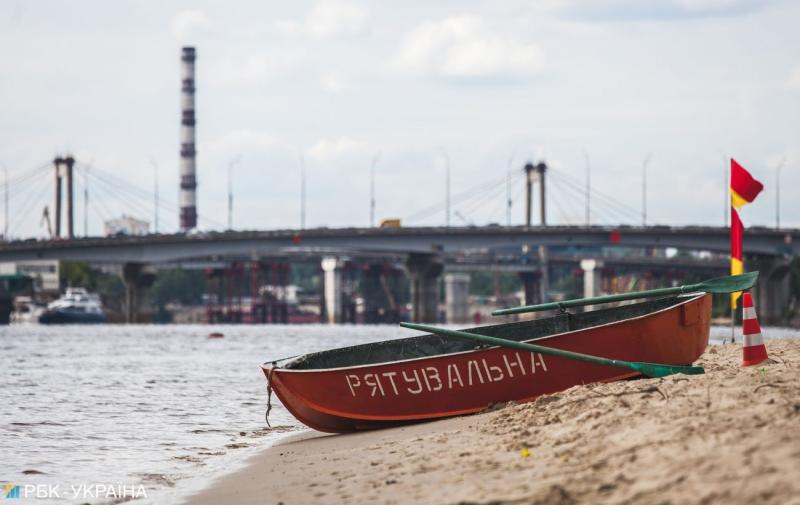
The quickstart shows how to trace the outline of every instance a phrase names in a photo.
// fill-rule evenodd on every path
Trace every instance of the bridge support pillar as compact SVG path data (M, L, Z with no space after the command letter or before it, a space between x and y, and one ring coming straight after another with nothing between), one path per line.
M321 265L323 272L323 293L325 312L327 319L325 322L332 324L339 322L339 316L341 312L342 304L342 291L341 293L342 277L338 258L334 257L326 257L321 260Z
M139 263L125 263L122 268L122 277L125 288L125 303L124 314L126 323L134 323L141 322L140 311L140 306L141 302L144 298L144 293L153 283L155 279L155 273L143 264Z
M362 269L361 292L364 301L363 324L397 324L401 319L397 299L397 278L400 273L393 265L387 262L375 262L365 264Z
M580 264L583 271L584 285L584 297L588 298L598 296L600 293L602 285L602 272L603 262L598 260L590 259L583 259Z
M540 273L539 287L540 293L540 303L545 303L549 301L549 292L550 288L549 273L549 251L547 246L539 245ZM544 207L542 207L542 214L544 217ZM542 185L544 183L542 177ZM542 223L544 226L544 221Z
M284 324L288 323L287 287L289 283L290 273L290 265L284 261L271 262L268 269L270 290L268 307L267 307L269 319L271 323Z
M412 307L412 321L419 323L434 323L438 321L438 304L439 298L438 279L443 270L443 265L435 254L411 253L406 262L410 278L411 303Z
M758 282L752 291L755 298L754 302L756 307L760 322L766 325L779 325L785 323L791 297L790 284L790 260L783 258L766 258L753 261L746 266L747 270L756 270L760 271Z
M331 324L340 323L355 323L355 304L352 297L355 284L354 277L354 271L352 264L337 257L324 257L321 262L323 273L323 285L324 305L327 322Z
M539 283L540 283L541 273L538 271L520 271L519 276L523 285L524 301L524 305L532 305L540 303L541 299L541 291Z
M470 275L466 273L446 273L444 276L445 290L445 300L446 320L447 324L461 324L469 322L470 318L469 309L469 295Z

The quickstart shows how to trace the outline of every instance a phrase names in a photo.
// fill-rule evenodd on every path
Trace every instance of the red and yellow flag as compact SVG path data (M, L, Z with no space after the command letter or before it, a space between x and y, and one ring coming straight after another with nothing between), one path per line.
M745 169L733 159L731 159L730 193L731 197L731 275L738 275L744 273L743 262L743 225L738 213L738 209L753 201L763 189L763 184L757 180ZM741 292L731 293L731 307L735 308Z
M763 184L757 180L745 169L737 162L731 158L731 177L730 182L731 204L735 209L739 209L743 206L752 202L763 189Z

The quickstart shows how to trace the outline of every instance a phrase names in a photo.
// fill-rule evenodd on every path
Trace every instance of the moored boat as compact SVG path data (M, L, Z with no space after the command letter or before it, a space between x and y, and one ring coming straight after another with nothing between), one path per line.
M330 350L267 363L262 366L271 387L286 408L299 420L311 428L327 432L344 432L385 427L404 423L479 412L496 403L528 400L582 384L613 381L638 376L637 372L621 368L479 344L430 334ZM711 295L704 292L653 299L633 304L579 313L563 312L548 318L473 328L467 332L621 360L679 365L689 365L702 354L708 343L711 309Z
M93 324L106 322L106 315L102 307L99 297L95 294L89 293L85 288L67 288L64 295L48 305L46 310L39 317L39 323L44 324Z
M45 310L44 306L36 302L34 298L31 296L20 295L15 297L13 301L14 310L11 314L10 324L38 324L40 317Z

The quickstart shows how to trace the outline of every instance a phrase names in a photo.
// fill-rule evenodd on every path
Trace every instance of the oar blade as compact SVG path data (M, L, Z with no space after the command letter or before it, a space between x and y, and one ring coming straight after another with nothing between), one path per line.
M704 374L705 372L703 367L695 366L685 366L661 364L638 362L633 362L632 364L639 372L648 377L653 378L658 378L676 374L693 375Z
M699 291L704 291L708 293L723 294L731 293L748 290L754 286L758 278L759 272L755 271L737 275L714 278L700 283L694 286Z

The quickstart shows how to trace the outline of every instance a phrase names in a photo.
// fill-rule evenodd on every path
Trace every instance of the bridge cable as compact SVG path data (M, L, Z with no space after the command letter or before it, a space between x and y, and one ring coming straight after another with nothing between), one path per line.
M100 177L92 178L92 182L103 191L99 200L104 199L101 197L110 197L111 200L121 204L127 208L122 211L124 215L126 210L134 214L142 215L140 214L149 215L153 210L123 189Z
M22 182L17 182L15 185L9 182L8 189L8 198L9 204L19 199L33 189L38 189L40 186L41 180L45 180L49 179L44 172L40 172L34 177L29 178Z
M524 178L518 178L513 178L510 186L511 192L511 202L517 201L518 196L524 191L525 185L519 183L524 182ZM507 195L502 200L502 205L494 207L489 216L488 222L494 222L498 213L505 213L508 204Z
M27 196L18 207L19 211L14 213L14 219L9 222L9 236L18 232L21 234L28 220L32 217L38 222L41 218L41 212L34 212L37 205L47 201L47 193L53 190L48 183L47 178L41 178L36 186L32 186L27 192Z
M505 185L497 185L497 186L487 191L468 202L466 202L461 213L467 216L471 215L488 203L495 200L496 197L505 193L506 189Z
M99 219L101 226L101 231L104 225L109 219L111 215L105 207L101 199L93 198L95 199L90 200L89 210ZM86 188L79 179L75 179L77 184L80 192L83 192ZM102 232L98 235L102 236L104 232L100 231ZM103 209L105 209L105 213L104 213Z
M574 211L571 215L564 208L564 212L568 218L573 224L579 224L584 222L584 218L579 211L573 209L582 209L584 205L585 192L578 193L576 189L567 185L558 177L551 178L552 185L559 193L563 195L565 200L570 202L569 208ZM612 217L602 208L592 207L594 214L600 222L606 222L613 223L618 220Z
M94 200L99 201L110 199L131 208L131 211L140 214L149 215L154 210L146 203L141 202L152 197L145 197L130 188L128 184L118 178L113 178L117 181L98 175L99 169L92 166L89 170L90 179L100 191L100 197ZM165 208L166 211L174 211L174 209L169 208ZM108 211L106 206L106 213ZM173 216L166 216L169 218Z
M594 211L601 212L603 209L624 218L625 220L630 219L635 215L635 212L616 202L609 201L607 197L594 194L593 190L593 200L596 204L599 200L604 206L595 205L590 208ZM567 178L561 177L562 174L553 174L552 180L562 183L564 188L569 190L575 193L577 199L579 200L585 197L585 188Z
M623 203L616 198L608 195L595 189L592 189L592 201L600 200L607 206L609 211L613 211L624 216L628 219L632 219L637 220L640 216L640 211ZM585 187L573 177L561 171L555 171L550 174L560 180L585 198Z
M483 208L484 206L493 202L499 202L502 204L506 200L505 196L507 189L507 180L505 180L503 184L498 184L493 188L484 192L484 193L467 204L467 208L461 212L462 214L467 216L474 215L478 210Z
M639 214L638 211L632 209L626 205L612 199L612 198L600 193L595 194L594 190L592 193L593 201L603 201L605 207L592 206L592 211L596 212L604 208L606 211L617 215L624 220L636 220ZM566 188L570 189L575 193L578 198L584 198L586 194L585 188L565 177L561 174L553 173L551 179L562 182Z
M592 213L595 217L596 223L612 224L618 224L621 218L614 212L604 207L591 206ZM576 206L582 205L585 193L557 178L553 178L554 184L568 193L573 193ZM627 216L623 216L623 220L627 219Z
M26 183L32 178L38 177L49 172L51 173L54 168L51 162L50 162L9 178L8 182L9 186Z
M561 198L555 197L556 193L563 193L563 188L561 188L554 178L552 180L553 184L549 186L552 190L548 194L548 200L554 204L558 213L561 218L562 222L568 225L575 224L573 220L566 212L562 206L560 202Z
M131 196L147 202L146 207L150 207L144 212L149 215L153 210L151 206L154 198L153 194L145 190L106 171L94 166L86 166L91 169L89 175L99 179L103 179L106 183L112 185L116 188L124 189ZM160 209L169 213L171 217L175 217L177 222L180 212L176 204L171 204L167 199L159 198L158 204ZM218 221L204 216L200 216L200 221L208 223L216 227L220 227L224 228L224 224Z
M468 201L474 197L481 198L487 191L507 182L507 177L504 173L503 177L490 179L477 184L463 191L452 196L450 200L451 204L451 208L455 205ZM441 201L424 208L406 217L406 221L418 221L426 219L431 216L439 213L446 208L446 201Z
M501 180L494 178L493 179L479 183L461 192L457 193L451 197L451 205L459 203L472 197L477 194L481 194L485 190L487 186L493 186ZM406 217L407 220L414 220L427 218L434 213L437 213L444 209L446 204L445 201L441 201L424 208Z

